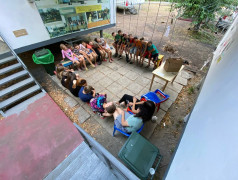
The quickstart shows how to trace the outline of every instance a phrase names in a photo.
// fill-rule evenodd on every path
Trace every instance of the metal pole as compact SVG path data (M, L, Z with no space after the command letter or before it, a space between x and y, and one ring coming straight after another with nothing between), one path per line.
M159 44L161 44L165 31L166 30L169 19L170 15L172 11L172 7L173 7L174 2L173 0L171 7L170 12L167 19L166 25L164 29L164 31L161 38L159 42L161 43Z
M177 18L176 18L173 28L170 40L168 41L171 42L173 37L175 26L176 26Z
M123 33L124 31L124 22L125 10L125 2L124 0L124 4L123 17Z
M130 30L131 20L131 14L130 12L130 16L129 29L129 33L127 34L130 34Z
M103 30L100 30L100 38L103 38Z
M139 13L138 11L137 21L136 30L136 34L135 35L137 36L138 23ZM139 10L140 8L140 3L139 5Z
M146 23L148 16L149 9L150 5L150 0L149 1L149 5L148 6L146 19L144 27L143 34L142 36L144 36L145 26L146 28Z
M153 34L154 36L155 29L157 22L159 12L161 4L161 0L160 1L160 3L158 9L155 23L152 35L151 40L153 39Z

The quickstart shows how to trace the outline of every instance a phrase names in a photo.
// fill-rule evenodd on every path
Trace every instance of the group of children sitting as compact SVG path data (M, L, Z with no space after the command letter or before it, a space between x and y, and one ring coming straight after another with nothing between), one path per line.
M126 61L131 64L135 63L135 62L141 66L143 66L143 64L145 57L148 57L149 62L148 63L147 68L150 66L151 60L154 64L154 68L152 69L156 69L158 60L159 52L155 45L150 40L149 42L145 41L143 37L139 39L137 38L139 37L133 37L132 34L126 35L128 34L123 34L121 30L119 30L117 35L115 32L112 32L112 36L114 37L114 41L113 45L116 51L115 56L115 57L119 56L118 57L120 60L124 51L126 55Z
M97 93L95 89L92 86L88 85L86 79L82 78L77 74L75 73L73 69L69 69L59 64L56 67L56 75L60 80L62 85L66 88L76 97L80 98L84 102L89 103L89 104L93 111L103 117L106 116L113 116L115 121L114 122L117 127L123 131L129 133L136 131L141 127L143 123L151 119L155 110L155 106L154 102L150 101L142 102L132 96L128 95L124 95L119 101L115 102L107 102L107 95L104 93ZM124 104L126 106L131 106L131 112L135 114L131 114L118 107L120 104Z
M61 51L62 55L62 61L68 61L68 60L72 61L72 63L76 65L78 69L84 70L88 70L86 63L86 61L89 62L91 67L95 68L96 64L101 65L102 61L107 61L106 58L106 54L110 64L113 60L112 59L112 53L110 49L110 47L107 43L103 38L95 38L95 42L91 42L93 41L87 43L83 41L81 44L77 44L71 45L60 44Z

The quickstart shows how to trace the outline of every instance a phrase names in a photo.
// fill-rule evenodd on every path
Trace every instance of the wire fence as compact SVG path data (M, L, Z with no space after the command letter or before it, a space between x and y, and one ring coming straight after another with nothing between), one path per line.
M208 29L201 29L196 35L191 29L193 28L190 21L186 19L181 19L181 13L173 7L174 3L173 0L169 3L163 2L161 0L156 2L148 1L147 3L135 5L135 9L137 9L138 14L134 15L127 12L124 14L124 10L117 12L117 20L116 27L109 30L112 31L117 31L120 29L125 33L131 34L138 37L138 38L143 37L148 41L152 40L157 47L161 53L167 54L163 50L163 46L170 44L177 50L181 56L188 60L192 59L195 57L205 58L210 49L215 47L223 35L223 31L215 27L217 21L211 21L209 24L213 25L214 29L212 31ZM197 53L196 49L200 49Z

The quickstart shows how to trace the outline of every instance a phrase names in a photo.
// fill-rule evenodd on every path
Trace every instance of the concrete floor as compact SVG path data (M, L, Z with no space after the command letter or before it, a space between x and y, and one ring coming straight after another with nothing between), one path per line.
M101 65L94 68L90 68L89 71L77 71L81 77L86 79L89 85L92 85L96 90L96 92L102 92L107 93L108 101L117 101L125 94L129 94L137 97L138 99L142 95L149 92L149 86L151 81L152 75L152 66L148 69L144 67L140 67L134 64L128 64L124 59L120 60L114 58L113 63L105 62ZM189 77L189 73L185 71L181 71L173 84L169 83L164 92L170 95L170 99L161 104L159 111L154 113L158 118L156 123L150 122L146 123L144 128L141 133L145 137L149 140L156 127L161 121L165 115L169 108L176 99L183 86L187 84L187 80ZM113 117L102 119L96 114L94 114L89 106L81 101L79 98L73 97L69 91L61 85L59 81L56 76L52 76L52 78L58 85L62 87L64 91L69 95L65 100L71 107L79 106L75 111L76 114L78 114L79 122L83 123L89 119L91 123L94 121L100 124L104 132L107 132L108 136L112 136L113 128ZM161 89L166 82L158 78L155 78L152 88L152 92L157 89ZM119 144L111 145L114 146L122 146L126 139L123 135L117 132L114 138L115 139L119 140ZM118 151L118 148L112 148L116 150L116 152L109 151L114 155L117 155Z

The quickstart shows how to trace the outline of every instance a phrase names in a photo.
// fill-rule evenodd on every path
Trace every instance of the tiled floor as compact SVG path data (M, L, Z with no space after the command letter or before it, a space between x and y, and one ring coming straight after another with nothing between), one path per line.
M96 90L96 92L102 92L107 93L108 101L117 101L125 94L129 94L137 97L138 99L142 95L148 92L152 76L152 65L148 70L147 68L138 66L134 64L129 64L123 59L119 60L115 58L114 59L113 63L105 62L95 68L89 68L89 71L78 71L79 75L87 80L89 85L92 85ZM161 121L172 104L176 99L183 87L183 85L187 84L187 79L191 76L184 70L180 73L179 73L173 84L169 83L164 92L170 95L170 99L161 104L159 111L154 113L158 118L156 123L148 122L141 133L147 138L149 139L153 132L156 127ZM83 103L80 99L72 96L68 90L64 90L70 96L64 100L69 103L72 107L78 103L70 103L70 98L74 98L78 102L80 106L75 113L78 114L79 122L83 123L90 118L97 121L110 135L112 135L113 127L113 121L111 117L109 118L101 119L98 115L94 114L88 105ZM153 83L152 90L161 89L166 82L158 78L155 78ZM60 83L58 79L54 76L53 77L54 81L58 84Z

